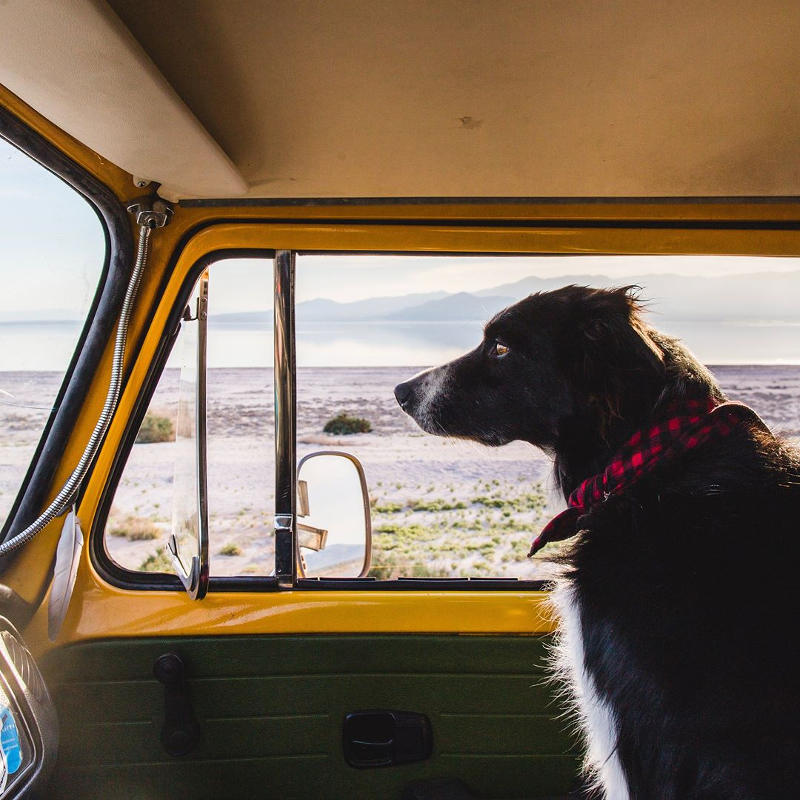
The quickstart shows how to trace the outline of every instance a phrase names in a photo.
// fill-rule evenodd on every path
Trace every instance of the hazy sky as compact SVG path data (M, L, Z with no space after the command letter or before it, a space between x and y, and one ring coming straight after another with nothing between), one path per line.
M299 260L297 274L297 294L303 298L325 297L341 301L362 299L380 294L391 295L442 290L451 291L475 291L515 281L528 276L551 277L577 275L603 275L620 278L658 273L721 275L765 271L792 271L800 269L800 258L765 258L714 256L707 257L669 256L608 256L448 257L414 256L392 257L370 256L304 256Z
M6 291L0 293L0 320L16 317L82 316L90 304L102 266L104 242L99 221L87 203L60 180L0 139L0 279ZM298 260L297 285L298 301L324 297L344 302L375 296L435 291L476 291L532 275L547 277L597 273L621 278L655 273L714 274L800 270L800 258L620 256L520 257L348 256L303 256ZM272 290L271 262L254 263L250 260L230 260L212 272L213 313L262 309L271 306Z
M0 279L5 290L0 293L0 320L11 315L29 316L30 311L40 317L52 312L61 317L65 311L73 315L83 315L91 303L103 264L105 244L101 225L93 209L69 186L0 138Z

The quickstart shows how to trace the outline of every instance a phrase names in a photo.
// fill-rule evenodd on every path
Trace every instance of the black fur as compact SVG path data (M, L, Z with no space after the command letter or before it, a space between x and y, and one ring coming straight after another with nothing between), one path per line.
M800 460L798 453L753 425L684 455L588 513L563 562L580 605L586 665L600 694L614 710L618 727L617 751L631 797L643 800L744 800L800 797L800 674L794 657L798 612L798 532L800 528ZM686 397L725 398L710 373L677 342L648 328L641 320L630 287L611 291L571 286L532 296L501 312L486 326L483 344L461 358L396 387L399 402L428 432L471 438L492 445L523 439L554 455L555 478L565 497L584 479L602 470L615 450L640 426L659 419L668 404ZM499 358L495 349L497 341L510 349Z

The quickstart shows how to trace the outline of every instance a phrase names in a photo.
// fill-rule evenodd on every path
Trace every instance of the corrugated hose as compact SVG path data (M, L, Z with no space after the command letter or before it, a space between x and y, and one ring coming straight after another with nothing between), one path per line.
M140 210L140 206L134 205L128 209L138 212L139 236L135 263L127 287L117 326L109 385L104 405L94 429L79 462L59 492L40 516L23 530L0 545L0 558L20 548L32 539L51 522L66 512L72 505L80 485L88 470L106 433L118 403L122 384L124 359L129 322L133 305L147 261L150 235L153 229L165 224L169 210L156 212Z

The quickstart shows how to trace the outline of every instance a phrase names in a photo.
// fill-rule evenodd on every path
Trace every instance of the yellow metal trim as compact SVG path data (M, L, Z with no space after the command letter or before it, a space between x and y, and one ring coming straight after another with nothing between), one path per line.
M245 219L308 221L315 220L426 221L472 221L476 222L505 220L517 222L568 221L636 224L657 222L688 223L709 222L797 222L800 218L800 198L667 198L647 199L610 198L536 198L528 199L498 198L449 200L429 199L411 202L401 199L392 202L351 199L337 203L308 201L294 204L271 200L244 202L238 206L236 199L215 205L210 200L208 206L190 202L180 206L182 213L206 220Z
M800 204L795 199L767 199L760 201L612 201L448 202L317 205L178 206L171 225L154 236L150 266L144 278L130 330L129 343L142 342L129 348L130 379L78 511L85 530L90 530L127 419L133 408L180 287L196 260L220 249L249 248L345 251L469 252L580 254L721 254L799 256L800 236L796 230L747 230L748 223L775 222L791 225L800 222ZM351 592L214 593L201 602L190 601L183 593L128 591L106 584L94 569L85 548L71 606L58 644L101 637L309 632L538 633L552 631L553 623L544 592ZM0 103L105 184L123 201L139 194L130 175L71 138L0 85ZM3 579L25 598L35 599L52 558L61 524L58 520L20 553ZM110 345L86 395L86 402L54 477L54 489L64 481L82 452L105 396L110 364ZM37 653L48 648L45 602L26 632ZM651 228L640 223L668 222L677 227ZM619 227L580 227L589 220ZM739 228L714 229L717 222L743 225ZM166 285L163 280L174 260Z
M47 613L44 605L26 632L26 638L37 655L53 647L89 639L129 637L311 633L407 633L500 634L532 635L552 632L555 626L546 592L513 592L479 591L463 592L425 591L290 591L256 593L210 593L201 601L193 601L183 592L131 591L109 586L93 578L88 581L84 563L81 568L84 577L76 588L62 632L55 646L47 641Z
M335 223L231 222L222 220L192 237L180 255L182 261L187 254L196 257L214 250L235 247L292 249L308 251L334 251L440 253L517 253L577 255L582 254L661 255L700 254L786 256L797 255L800 250L800 237L797 230L689 229L546 227L532 223L530 227L487 227L479 224L455 226L444 224L413 225L376 223L369 224Z
M746 231L742 230L559 228L432 224L428 225L328 222L219 221L201 229L195 227L208 213L220 214L220 209L178 208L173 224L153 237L152 263L143 281L129 340L134 343L143 334L120 405L109 431L78 510L84 529L90 529L127 420L133 409L181 286L197 260L214 252L233 249L287 249L333 251L620 253L671 253L704 252L795 255L800 253L800 232L789 230ZM129 591L108 585L96 572L85 549L72 603L58 644L93 638L128 636L318 632L516 633L525 634L549 632L553 625L543 592L411 592L351 592L212 593L204 601L194 602L181 593ZM31 569L41 577L42 562L55 547L55 532L47 532L24 551L9 573L19 580ZM75 440L89 435L90 408L101 404L105 389L105 376L93 385ZM43 615L41 610L28 633L36 650L47 648ZM71 441L64 463L78 450ZM170 262L174 263L165 285L162 280ZM239 209L239 214L258 216L252 209ZM156 308L147 325L147 309ZM233 209L223 209L224 216L233 215Z

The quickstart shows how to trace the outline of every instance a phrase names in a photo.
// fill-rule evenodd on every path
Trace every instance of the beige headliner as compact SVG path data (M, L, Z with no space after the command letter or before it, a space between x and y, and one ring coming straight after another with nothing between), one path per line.
M129 171L161 181L171 197L372 197L717 196L800 195L800 4L795 0L690 1L466 0L110 0L128 31L100 0L9 0L0 7L0 81L53 121Z

